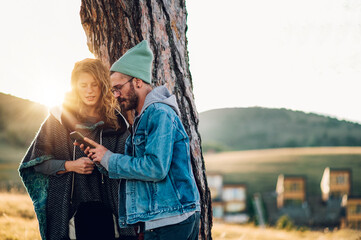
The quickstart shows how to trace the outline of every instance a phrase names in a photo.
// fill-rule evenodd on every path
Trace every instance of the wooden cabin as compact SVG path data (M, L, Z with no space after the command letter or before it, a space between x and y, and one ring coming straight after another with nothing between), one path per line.
M209 190L210 188L212 202L217 201L221 201L222 197L223 179L223 175L219 173L207 173L207 179Z
M346 207L346 223L349 228L357 229L361 229L361 197L357 198L353 197L348 197Z
M351 191L351 170L347 169L335 169L327 167L324 171L320 185L322 194L322 199L323 201L327 201L330 197L337 198L341 198L344 194L349 195L350 195Z
M241 213L246 211L246 202L247 198L246 196L247 188L245 184L227 184L223 186L222 196L222 200L224 204L224 213L227 214L234 214Z
M291 205L294 206L301 206L306 200L306 178L303 176L292 176L290 175L288 176L281 174L278 177L276 189L277 197L277 207L280 208Z
M212 207L213 219L216 220L222 220L224 216L224 206L223 202L221 202L213 201L212 203Z

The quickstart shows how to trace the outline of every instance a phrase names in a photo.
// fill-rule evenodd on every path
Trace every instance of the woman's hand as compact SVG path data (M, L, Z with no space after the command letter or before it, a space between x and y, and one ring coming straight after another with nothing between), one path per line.
M85 157L81 157L76 160L72 161L67 161L65 162L65 166L66 172L71 172L69 171L75 172L81 174L91 174L94 169L94 162L89 159L90 158Z

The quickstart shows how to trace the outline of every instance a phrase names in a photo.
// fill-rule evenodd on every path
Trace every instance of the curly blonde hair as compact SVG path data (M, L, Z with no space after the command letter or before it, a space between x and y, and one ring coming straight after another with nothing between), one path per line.
M71 75L71 92L67 95L65 100L63 106L75 114L77 119L80 121L84 121L86 117L85 107L79 96L77 92L77 83L80 73L87 73L91 75L95 79L99 86L101 90L101 94L99 102L98 113L102 118L105 124L117 130L120 127L114 110L120 110L119 106L111 91L109 70L105 67L101 61L97 59L90 59L88 58L81 61L75 63L75 65Z

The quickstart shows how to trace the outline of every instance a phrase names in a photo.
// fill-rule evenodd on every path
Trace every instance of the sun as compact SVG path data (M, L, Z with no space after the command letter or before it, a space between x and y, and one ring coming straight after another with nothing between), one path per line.
M37 99L36 101L48 107L49 109L54 107L57 106L61 106L63 102L65 94L65 93L70 90L65 87L58 86L56 89L50 87L46 87L38 94Z

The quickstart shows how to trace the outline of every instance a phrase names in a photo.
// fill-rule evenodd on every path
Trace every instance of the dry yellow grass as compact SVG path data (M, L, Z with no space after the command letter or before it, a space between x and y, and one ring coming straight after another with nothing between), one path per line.
M38 228L38 223L36 219L31 220L17 217L11 217L4 215L3 214L0 218L0 239L7 240L34 240L41 239L40 236Z
M32 203L28 195L21 194L15 193L0 193L0 239L5 240L33 240L40 239L38 224L33 207Z
M254 163L256 158L258 163L270 163L276 161L284 161L282 162L294 161L294 158L291 156L323 155L361 155L361 147L310 147L308 148L293 148L273 149L255 150L239 151L216 153L206 154L204 157L207 171L219 171L224 173L228 173L237 171L241 171L241 172L257 170L260 166ZM242 164L240 169L240 163Z
M348 229L344 229L326 233L318 231L307 231L303 232L297 231L288 231L271 228L260 229L251 225L240 225L220 223L216 222L213 227L212 234L214 240L221 240L225 239L232 240L287 240L299 240L303 239L312 240L357 240L361 239L361 231L357 231ZM32 203L28 195L13 193L0 193L0 240L35 240L40 239L37 220L34 213Z
M252 225L241 225L231 224L215 223L212 230L213 239L218 240L226 239L229 240L306 240L304 239L311 240L357 240L361 239L361 232L356 230L344 229L326 232L316 231L304 231L304 232L293 230L292 231L280 230L273 228L264 228L264 229L255 227Z

